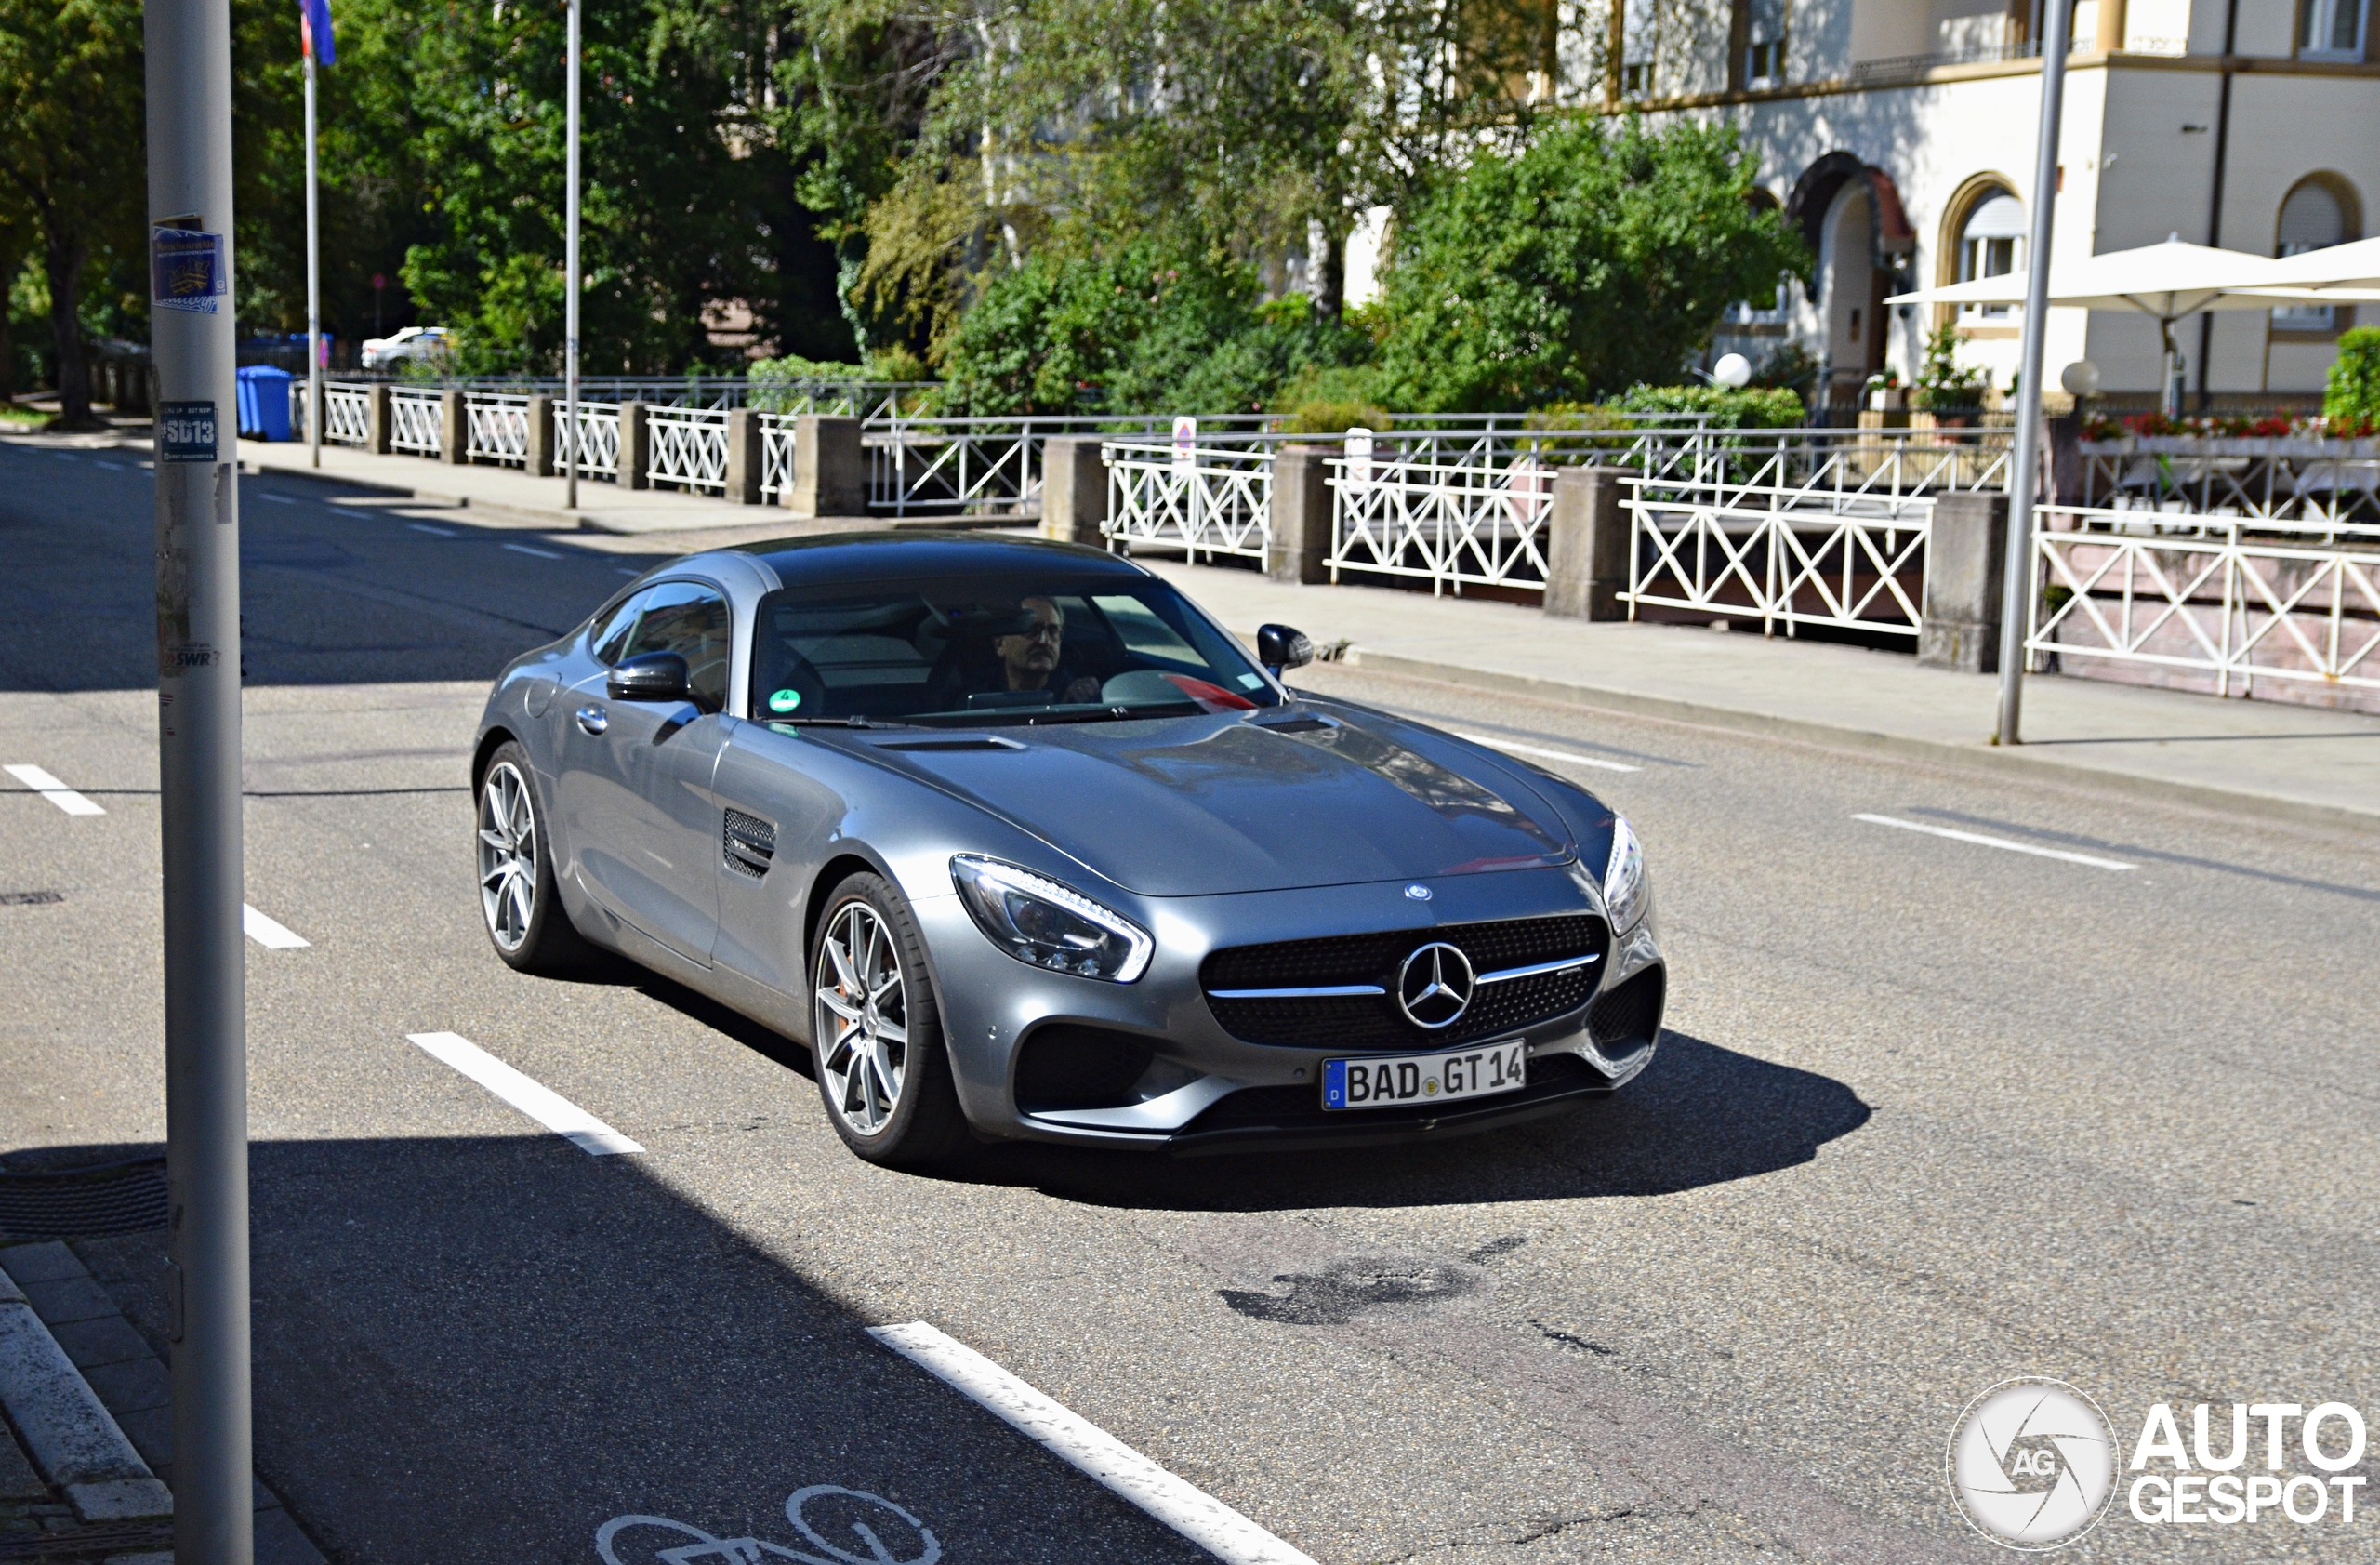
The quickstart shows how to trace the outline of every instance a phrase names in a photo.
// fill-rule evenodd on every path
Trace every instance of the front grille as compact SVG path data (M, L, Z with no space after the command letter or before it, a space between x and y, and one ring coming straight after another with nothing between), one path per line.
M1617 1063L1653 1040L1659 1028L1665 997L1664 969L1657 965L1642 971L1596 999L1589 1015L1589 1034L1599 1051Z
M1519 1029L1577 1009L1593 993L1609 940L1606 926L1597 916L1585 914L1464 924L1231 948L1210 954L1200 971L1210 1007L1223 1028L1243 1041L1278 1045L1372 1050L1446 1047ZM1413 948L1440 940L1461 948L1478 974L1587 955L1598 960L1581 968L1477 987L1471 1006L1454 1026L1433 1031L1406 1019L1394 998L1399 967ZM1375 984L1387 992L1376 997L1222 999L1213 990L1340 986Z

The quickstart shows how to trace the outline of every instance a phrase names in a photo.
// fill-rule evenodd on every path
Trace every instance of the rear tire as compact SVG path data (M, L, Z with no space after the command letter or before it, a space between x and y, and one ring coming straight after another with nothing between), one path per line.
M957 1097L936 999L926 975L923 943L903 898L883 877L864 871L846 878L827 899L812 955L813 1050L817 1081L830 1122L850 1149L865 1160L889 1166L914 1167L954 1159L972 1146L973 1138Z
M480 782L477 803L477 860L483 922L499 957L517 971L548 975L585 973L602 962L601 952L574 927L561 901L554 871L547 817L536 791L529 760L518 741L507 741L493 751Z

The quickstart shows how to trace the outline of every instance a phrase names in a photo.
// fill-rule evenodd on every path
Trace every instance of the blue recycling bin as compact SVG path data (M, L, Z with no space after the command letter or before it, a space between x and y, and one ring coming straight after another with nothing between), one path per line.
M236 370L238 428L241 436L284 443L291 439L290 388L293 378L289 372L269 365L250 365Z

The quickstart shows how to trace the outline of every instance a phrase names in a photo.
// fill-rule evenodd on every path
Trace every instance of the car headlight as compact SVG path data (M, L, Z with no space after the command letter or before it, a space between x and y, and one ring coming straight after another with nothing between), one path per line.
M1611 849L1603 881L1604 897L1615 935L1624 934L1640 921L1649 901L1641 845L1625 817L1615 816Z
M954 884L973 920L997 947L1022 962L1056 972L1121 983L1134 981L1147 967L1154 945L1152 936L1124 917L1061 883L1014 865L976 855L958 855L950 860Z

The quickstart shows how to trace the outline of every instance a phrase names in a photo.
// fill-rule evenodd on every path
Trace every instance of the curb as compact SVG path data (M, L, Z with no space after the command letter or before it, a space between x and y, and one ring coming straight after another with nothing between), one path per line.
M1365 651L1358 645L1348 648L1342 660L1351 666L1474 689L1526 696L1573 706L1719 728L2046 782L2086 786L2132 797L2235 814L2251 805L2261 817L2368 832L2380 829L2380 811L2319 803L2254 790L2180 782L2082 766L1995 747L1967 746L1814 721L1752 712L1698 702Z
M142 1459L16 1282L13 1268L0 1274L0 1399L42 1476L63 1493L78 1519L86 1522L141 1520L171 1516L172 1495Z
M145 1338L126 1320L112 1296L64 1240L46 1240L0 1247L0 1338L28 1322L55 1357L37 1383L21 1378L4 1341L0 1341L0 1397L46 1478L63 1491L80 1520L122 1529L126 1520L170 1517L172 1439L170 1375ZM72 1410L75 1443L105 1445L112 1433L112 1464L124 1472L63 1479L36 1442L19 1404L22 1390L35 1384L50 1392L56 1407ZM324 1557L271 1491L254 1479L254 1558L258 1565L325 1565ZM172 1555L136 1547L112 1554L108 1565L171 1565Z

